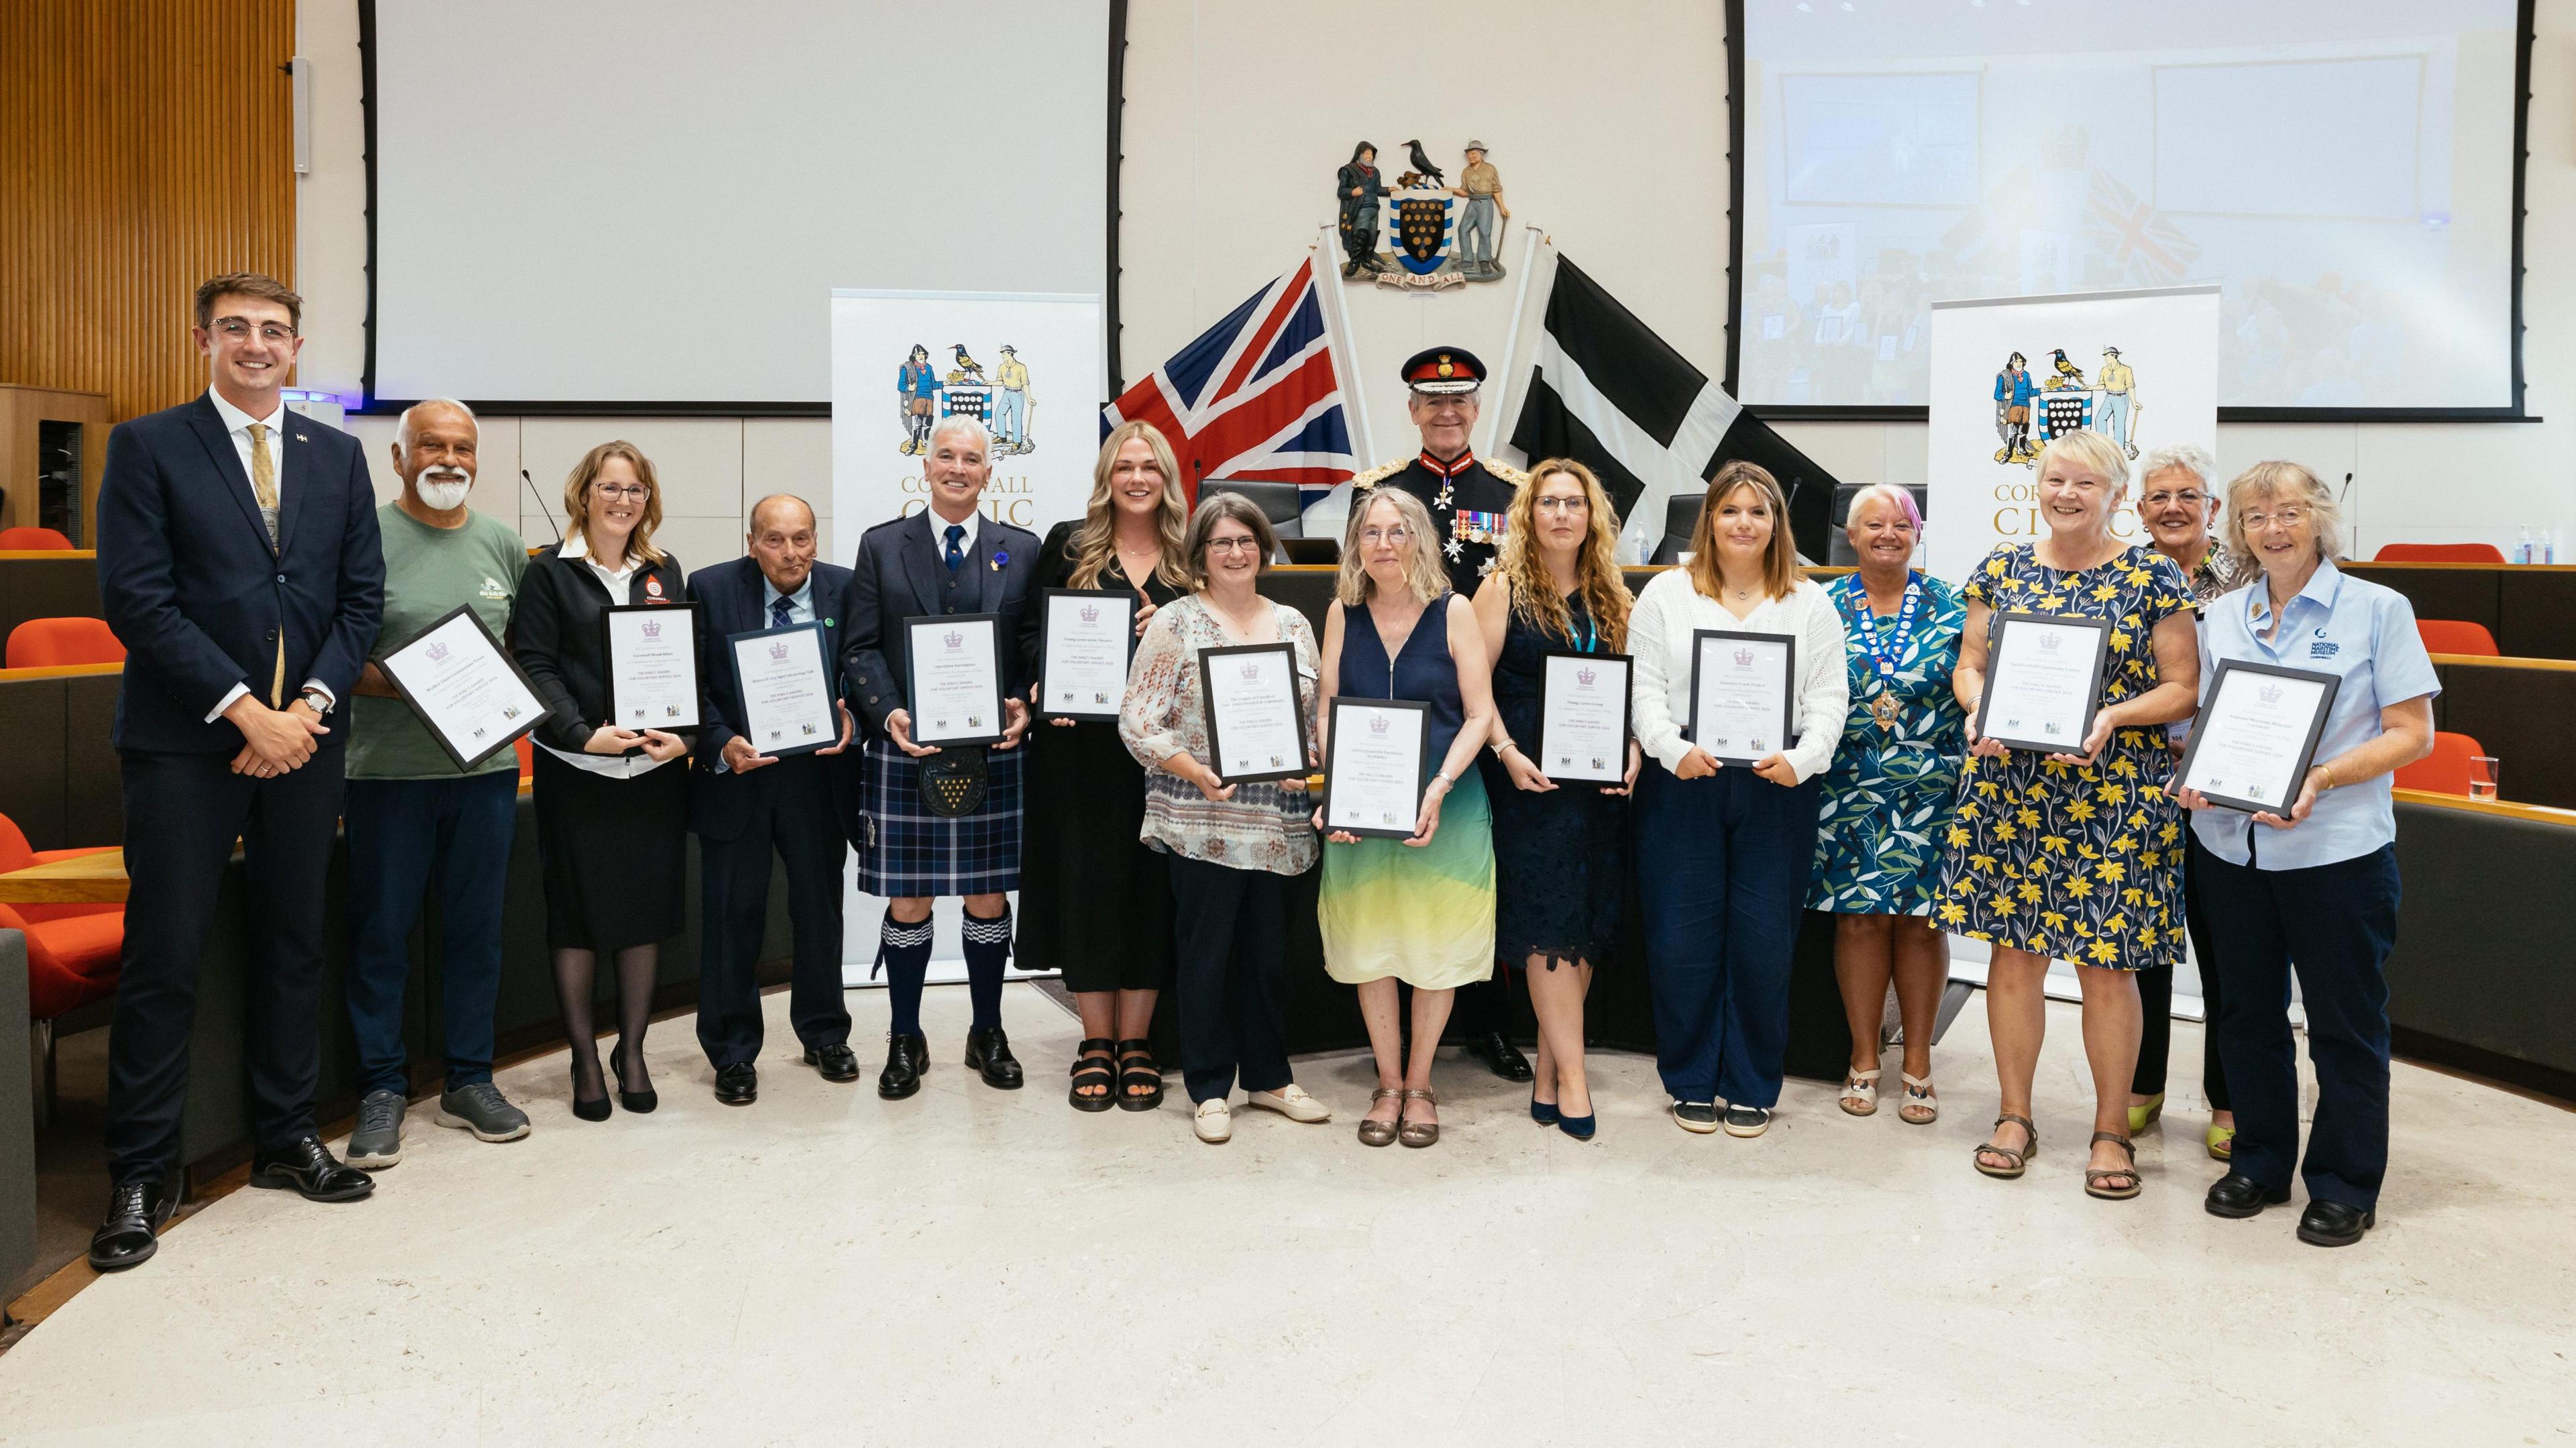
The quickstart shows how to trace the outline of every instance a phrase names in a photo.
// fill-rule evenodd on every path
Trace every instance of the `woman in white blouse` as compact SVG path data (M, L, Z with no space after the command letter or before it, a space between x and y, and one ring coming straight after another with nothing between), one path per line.
M1814 853L1821 776L1830 765L1848 706L1844 626L1828 594L1799 570L1780 487L1766 469L1730 461L1714 477L1694 531L1690 562L1653 578L1640 594L1629 624L1635 733L1649 761L1637 782L1635 870L1644 924L1661 1075L1676 1123L1691 1132L1754 1137L1765 1132L1782 1083L1789 973ZM1790 639L1789 738L1722 742L1690 730L1696 635L1704 630ZM1719 640L1708 650L1711 669L1756 663L1768 651L1752 641Z

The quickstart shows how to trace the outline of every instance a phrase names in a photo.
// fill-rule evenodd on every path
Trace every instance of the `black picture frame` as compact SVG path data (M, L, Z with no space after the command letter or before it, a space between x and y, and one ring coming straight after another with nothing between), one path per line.
M434 741L463 774L472 774L493 756L534 731L546 718L541 695L507 648L484 627L470 605L460 605L390 647L377 661L380 673ZM523 725L479 753L468 757L423 710L395 669L384 662L447 625L461 615L474 619L478 632L539 704Z
M2269 802L2257 801L2245 795L2201 791L2212 804L2246 813L2270 813L2285 818L2298 797L2298 790L2312 766L2340 689L2341 677L2331 674L2243 660L2219 660L2174 777L2174 787L2179 790L2188 778L2208 732L2202 727L2210 706L2217 701L2228 677L2239 672L2297 680L2323 686L2281 798Z
M1386 700L1337 696L1328 702L1330 711L1324 788L1319 804L1326 834L1343 833L1362 838L1412 839L1414 821L1408 821L1403 828L1359 828L1331 823L1334 783L1339 774L1335 764L1348 732L1342 727L1341 711L1346 708L1392 709L1424 714L1418 734L1416 781L1414 809L1417 822L1431 770L1428 704L1420 701Z
M650 613L658 617L682 617L690 631L685 655L692 678L688 696L692 706L686 719L651 721L639 727L668 732L694 730L704 725L704 681L701 662L703 641L701 607L692 600L672 600L667 602L608 606L602 610L600 626L602 673L608 708L605 723L611 727L635 727L620 721L617 702L613 620L619 614Z
M840 743L841 705L836 701L830 731L825 737L785 748L766 748L752 736L749 695L745 686L740 649L746 643L781 635L798 634L811 635L822 668L827 694L838 701L841 695L835 675L836 664L825 624L820 620L730 634L725 639L726 658L742 718L734 722L737 734L761 756L776 759L814 752Z
M912 616L903 621L905 648L905 708L911 721L913 742L920 746L941 748L996 744L1005 740L1007 719L1004 659L1005 637L1013 621L999 613ZM926 740L919 735L920 717L914 706L920 697L918 630L981 622L991 625L990 634L993 644L994 726L989 733Z
M1067 710L1047 708L1046 701L1053 600L1059 597L1099 599L1123 608L1126 613L1125 635L1127 656L1131 664L1139 641L1134 632L1134 615L1142 603L1141 596L1132 590L1048 588L1040 590L1036 604L1039 620L1039 654L1037 670L1037 712L1039 719L1069 719L1078 721L1113 722L1118 718L1124 695L1105 710Z
M1268 782L1304 777L1310 773L1303 747L1308 735L1302 716L1304 697L1299 682L1295 644L1283 641L1278 643L1223 646L1199 650L1198 661L1202 717L1209 736L1211 761L1218 776L1228 784ZM1260 654L1281 654L1288 673L1295 708L1300 716L1289 721L1302 745L1295 763L1271 771L1238 775L1227 773L1221 768L1224 756L1213 697L1212 675L1219 659Z
M2088 738L2103 703L2102 694L2107 672L2111 621L2102 618L2015 611L1995 614L1985 673L1988 684L1978 703L1975 726L1980 739L1990 738L2010 749L2042 754L2081 754L2084 739ZM2089 701L2074 740L2054 741L1999 737L1990 733L1987 727L1993 692L1991 686L1996 658L2003 652L2015 622L2087 629L2095 635L2093 658L2089 676Z
M1540 752L1531 756L1547 779L1560 786L1579 788L1615 788L1623 786L1626 773L1626 744L1633 739L1633 656L1622 653L1591 653L1562 649L1544 651L1541 662L1538 738L1529 742ZM1617 665L1624 673L1619 693L1621 704L1621 745L1619 758L1613 762L1610 779L1558 774L1548 771L1544 752L1549 704L1550 661L1561 658Z
M1688 721L1685 737L1716 761L1749 766L1794 746L1798 739L1793 730L1797 702L1798 660L1798 636L1766 631L1694 629L1692 642ZM1712 751L1700 738L1698 713L1702 664L1706 648L1712 640L1735 640L1785 645L1785 674L1778 748L1750 753Z

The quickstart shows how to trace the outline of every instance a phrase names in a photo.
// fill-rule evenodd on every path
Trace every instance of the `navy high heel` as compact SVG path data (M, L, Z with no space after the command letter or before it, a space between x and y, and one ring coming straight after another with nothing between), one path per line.
M1565 1134L1578 1141L1590 1141L1595 1136L1597 1117L1597 1113L1578 1117L1560 1113L1557 1126Z
M1537 1101L1534 1090L1529 1109L1532 1120L1543 1127L1560 1123L1561 1114L1557 1104Z

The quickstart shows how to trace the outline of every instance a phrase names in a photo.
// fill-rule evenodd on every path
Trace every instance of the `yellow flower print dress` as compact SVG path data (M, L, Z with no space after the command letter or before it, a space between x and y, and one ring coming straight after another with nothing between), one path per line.
M2168 788L2173 766L2163 725L2119 729L2092 768L2080 768L2017 749L2000 759L1967 758L1947 832L1934 917L1945 930L2050 957L2124 971L2169 964L2181 959L2184 915L2180 880L2184 819ZM2007 544L1988 555L1961 594L1994 610L2106 619L2112 624L2103 702L2120 703L2158 685L2151 635L2156 623L2193 605L2189 586L2172 560L2137 546L2087 571L2063 572L2039 563L2030 544Z

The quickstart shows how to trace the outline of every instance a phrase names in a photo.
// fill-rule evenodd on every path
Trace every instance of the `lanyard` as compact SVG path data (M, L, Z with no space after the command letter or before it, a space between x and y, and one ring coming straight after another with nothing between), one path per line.
M1856 572L1850 576L1848 592L1861 627L1858 631L1876 664L1881 678L1893 678L1910 642L1914 619L1921 596L1921 582L1910 575L1898 615L1892 643L1885 636L1871 608L1866 589Z

